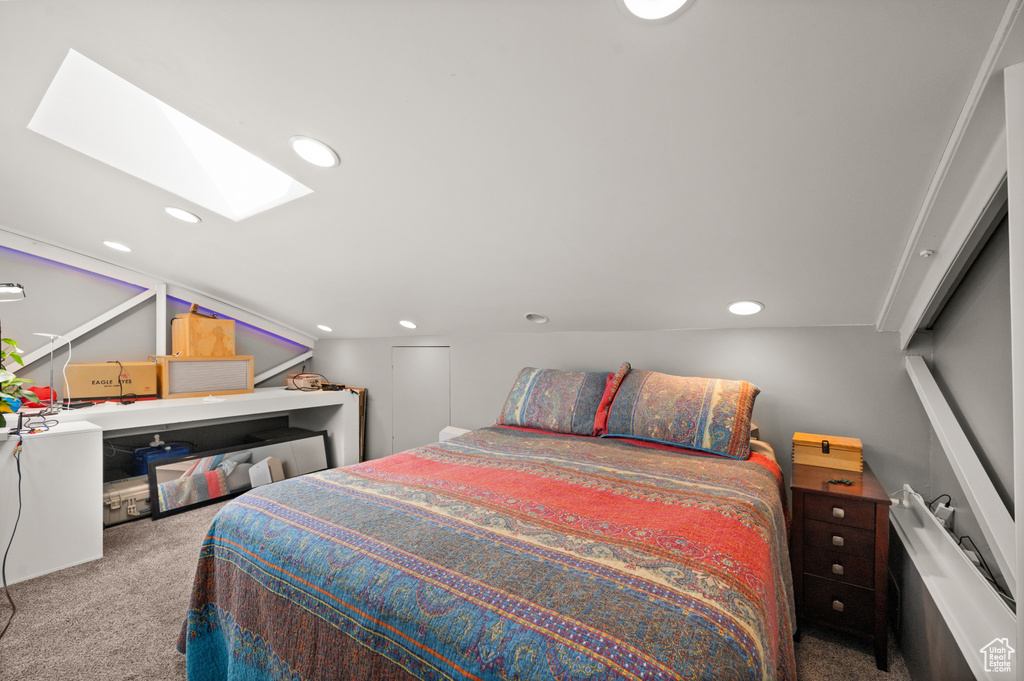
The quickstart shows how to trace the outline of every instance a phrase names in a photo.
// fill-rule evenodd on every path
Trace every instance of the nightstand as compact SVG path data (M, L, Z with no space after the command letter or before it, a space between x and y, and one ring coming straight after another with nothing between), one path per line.
M887 494L866 464L862 473L813 466L794 464L791 484L793 517L790 541L790 551L798 618L873 639L877 668L888 671L886 614L888 546L888 514L890 502ZM855 483L849 486L827 482L834 479L846 479Z

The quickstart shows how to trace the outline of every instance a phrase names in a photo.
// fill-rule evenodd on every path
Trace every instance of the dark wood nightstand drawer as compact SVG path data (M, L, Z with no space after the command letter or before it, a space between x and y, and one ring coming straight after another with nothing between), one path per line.
M874 573L875 567L872 555L870 559L857 557L829 550L815 550L807 552L804 556L804 573L810 574L866 588L872 588L874 584Z
M858 633L871 635L875 622L875 603L873 590L863 588L806 574L803 581L803 600L806 616L811 619Z
M891 501L866 462L863 471L858 473L795 463L792 468L792 519L790 545L794 590L798 617L873 639L877 668L887 671L887 572L889 531L888 512ZM843 485L832 481L841 478L850 480L852 485Z
M814 520L805 520L803 531L804 545L809 547L820 548L870 559L874 557L874 531L832 524Z
M804 498L804 516L809 519L872 530L875 525L875 504L870 501L859 500L813 494L806 494Z

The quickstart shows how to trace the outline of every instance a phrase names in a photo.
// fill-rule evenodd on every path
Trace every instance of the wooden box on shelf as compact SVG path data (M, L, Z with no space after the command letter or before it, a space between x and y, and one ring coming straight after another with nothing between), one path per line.
M792 444L793 454L792 463L797 464L808 465L859 472L863 469L862 444L859 438L842 437L805 433L794 433Z
M230 319L222 319L197 313L198 306L193 303L189 312L175 316L172 320L172 355L184 357L235 357L235 321Z
M154 356L149 358L156 363L158 368L158 389L161 398L202 397L254 392L254 356L213 357L192 357Z
M887 636L888 513L890 504L888 496L867 465L861 473L794 463L792 478L793 519L790 538L790 552L798 618L845 631L873 640L877 667L888 671Z

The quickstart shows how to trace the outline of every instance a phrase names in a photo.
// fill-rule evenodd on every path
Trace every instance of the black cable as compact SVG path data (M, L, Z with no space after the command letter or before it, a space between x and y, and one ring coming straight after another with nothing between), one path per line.
M1015 599L1010 595L1004 591L996 581L992 572L977 546L973 539L968 535L964 535L957 538L959 546L963 549L963 540L968 540L971 544L971 550L978 558L981 566L980 569L985 577L996 589L999 594L1010 601L1016 603Z
M932 505L941 498L945 497L951 505L951 496L948 494L942 494L927 503L927 508L928 506L929 511L932 511Z
M119 391L118 402L121 404L134 404L138 399L137 394L133 393L124 393L122 377L124 373L123 366L121 362L117 360L109 360L108 363L116 363L118 366L118 372L117 376Z
M10 539L6 548L0 568L0 578L2 582L5 594L11 607L11 614L6 625L0 632L0 638L1 640L10 626L16 614L17 610L16 606L10 594L6 578L6 563L8 554L17 530L22 509L22 478L20 464L20 456L22 445L22 438L19 433L17 443L14 450L14 455L16 462L18 481L18 511Z
M26 417L23 425L24 429L31 431L46 431L51 427L58 425L58 419L46 419L44 412L33 416L30 415Z

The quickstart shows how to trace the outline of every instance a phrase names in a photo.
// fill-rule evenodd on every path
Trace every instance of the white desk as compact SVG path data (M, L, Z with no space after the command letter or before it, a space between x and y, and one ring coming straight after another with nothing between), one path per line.
M103 556L102 471L102 431L97 425L81 423L60 424L43 433L24 436L21 457L22 513L7 561L8 584L28 579L99 558ZM0 443L0 557L10 539L18 511L18 480L14 450L18 439L13 437Z
M22 456L23 508L17 534L8 557L8 584L20 581L102 557L103 462L102 445L103 436L161 432L184 426L204 426L287 414L290 426L328 432L327 465L331 468L359 463L360 452L359 395L347 391L317 392L291 391L281 388L260 388L251 393L223 396L207 403L203 397L141 401L126 405L110 403L60 413L56 418L60 423L44 433L25 436ZM6 429L0 437L0 558L10 536L18 508L16 468L12 452L17 438L6 439ZM8 428L17 424L17 415L5 414Z
M252 393L219 396L215 402L206 402L204 398L184 398L141 401L131 404L105 403L90 407L62 412L57 418L61 423L88 422L99 426L105 436L161 432L184 426L201 426L281 415L288 415L290 426L316 430L328 430L327 462L331 468L359 463L359 396L348 391L288 391L284 387L258 388ZM17 424L17 415L6 414L8 427Z

